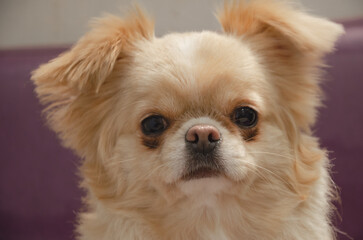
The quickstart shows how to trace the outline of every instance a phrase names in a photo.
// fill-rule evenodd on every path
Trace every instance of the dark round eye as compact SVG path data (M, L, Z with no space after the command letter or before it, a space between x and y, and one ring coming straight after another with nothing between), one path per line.
M233 119L235 123L239 126L243 128L250 128L255 126L257 122L257 112L253 109L249 107L243 106L245 107L240 107L236 109L235 110L233 114Z
M161 133L166 129L167 125L166 121L162 116L158 115L153 115L144 119L141 124L142 130L145 135L157 135Z

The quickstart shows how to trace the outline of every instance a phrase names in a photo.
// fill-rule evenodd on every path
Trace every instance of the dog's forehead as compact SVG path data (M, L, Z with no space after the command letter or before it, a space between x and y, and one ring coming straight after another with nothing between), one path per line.
M171 34L162 38L158 38L148 42L142 42L139 46L139 51L134 57L133 77L132 81L137 85L138 95L149 96L148 101L153 96L159 101L158 104L165 98L165 102L171 103L175 100L173 106L177 106L178 101L184 104L203 104L216 105L216 103L224 104L228 101L240 100L244 99L249 101L256 102L261 101L260 97L256 89L264 79L264 74L261 67L251 49L239 39L232 37L210 32L196 33Z
M210 32L203 32L199 33L171 34L155 41L155 45L160 46L163 50L164 56L175 63L190 67L189 70L193 70L196 74L204 68L209 68L210 71L217 68L219 73L222 71L235 70L248 70L251 64L256 64L253 54L247 46L239 39L233 37ZM245 71L245 75L249 74Z
M256 75L260 74L257 59L253 52L243 40L238 38L206 31L205 32L185 33L176 33L167 35L161 38L156 38L150 41L139 43L139 51L135 59L136 63L150 68L157 69L160 73L164 73L176 71L183 71L192 73L196 76L204 72L208 71L210 76L225 73L240 74L241 79L258 78ZM189 79L189 80L199 81L201 78Z

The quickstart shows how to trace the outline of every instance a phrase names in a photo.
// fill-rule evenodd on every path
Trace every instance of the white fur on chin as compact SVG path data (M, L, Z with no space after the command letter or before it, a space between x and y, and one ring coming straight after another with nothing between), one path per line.
M218 194L220 194L224 192L228 192L228 190L232 185L230 181L223 177L219 176L217 177L209 177L191 180L186 181L182 181L179 185L181 192L185 194L197 207L201 207L205 206L210 207L214 207L216 203L216 199Z

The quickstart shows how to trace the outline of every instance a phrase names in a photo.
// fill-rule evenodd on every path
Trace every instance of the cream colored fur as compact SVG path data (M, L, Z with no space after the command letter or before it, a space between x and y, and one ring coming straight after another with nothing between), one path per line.
M49 125L60 137L65 146L74 150L83 159L80 171L83 178L82 186L87 192L84 211L80 212L77 230L79 240L144 239L162 239L185 240L200 239L223 240L236 239L253 240L286 239L290 240L335 239L335 234L330 220L332 212L331 202L332 189L326 152L319 147L318 140L312 136L311 129L316 117L316 109L320 104L319 82L323 56L333 50L334 42L343 32L342 27L327 20L311 16L288 4L274 1L235 1L227 3L217 15L225 31L221 34L210 32L171 34L158 38L154 37L153 22L138 9L124 19L109 15L97 20L92 31L84 36L72 49L37 69L32 76L40 101L47 105L46 112ZM180 178L186 165L184 143L185 132L197 123L214 125L222 135L220 159L225 168L225 175L186 181ZM252 106L259 114L258 133L252 141L246 141L242 136L246 133L231 121L230 116L235 108L242 105ZM146 138L140 128L141 120L156 112L169 120L169 126L159 139L157 148L149 148L142 143Z

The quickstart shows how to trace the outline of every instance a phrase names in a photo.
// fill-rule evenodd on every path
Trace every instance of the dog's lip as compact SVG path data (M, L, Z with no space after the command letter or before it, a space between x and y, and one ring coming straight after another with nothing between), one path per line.
M195 170L191 171L183 175L182 180L187 180L185 181L196 179L205 178L216 177L220 175L222 173L218 170L207 167L202 167Z

